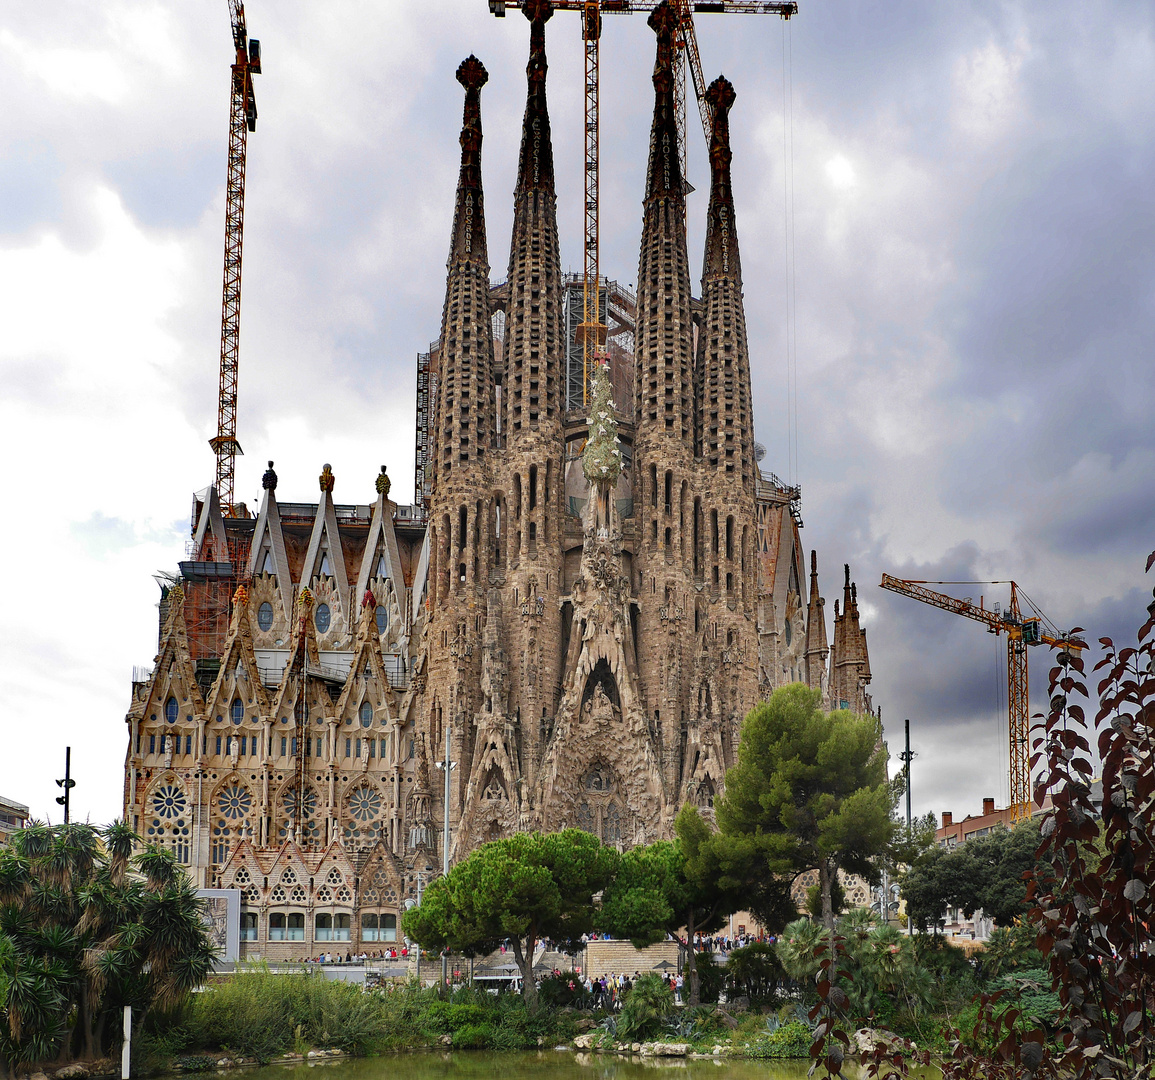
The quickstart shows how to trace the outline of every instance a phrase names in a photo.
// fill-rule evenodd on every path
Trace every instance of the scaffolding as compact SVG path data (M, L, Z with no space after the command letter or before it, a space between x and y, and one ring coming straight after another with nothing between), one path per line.
M611 386L619 415L632 421L634 398L634 334L636 314L636 296L633 291L612 280L600 278L598 291L599 321L608 328L604 349L610 359ZM584 277L578 274L566 274L563 282L564 320L566 336L565 371L566 412L583 409L589 396L582 391L586 368L584 344L579 329L583 323L584 309Z

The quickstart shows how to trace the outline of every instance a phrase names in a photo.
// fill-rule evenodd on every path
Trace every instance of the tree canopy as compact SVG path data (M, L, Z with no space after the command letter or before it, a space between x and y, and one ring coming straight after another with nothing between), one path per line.
M592 930L595 911L593 897L612 882L619 858L617 852L583 830L571 829L556 833L520 833L483 845L424 890L421 903L403 916L404 933L424 947L469 952L488 951L509 938L522 978L522 991L528 1006L536 1007L536 990L531 972L537 942L546 938L559 942L573 942Z
M761 888L759 864L750 858L749 842L730 843L713 832L694 805L686 803L675 820L676 841L661 841L629 850L622 855L615 879L606 891L597 925L620 937L629 937L637 947L644 947L684 928L691 945L696 933L707 934L720 928L728 915L744 906L751 894ZM696 1006L700 1000L700 980L693 948L688 951L689 1003Z
M14 1068L52 1059L99 1058L118 1040L118 1024L107 1019L131 1004L137 1028L151 1008L171 1009L211 970L213 951L195 890L169 853L151 847L133 856L139 838L119 822L103 830L84 823L49 827L38 823L14 833L9 846L0 850L0 1001L5 1019L0 1026L0 1065L9 1076Z
M815 868L819 873L824 924L833 929L832 887L840 868L875 881L877 875L872 861L887 850L896 832L893 811L899 790L886 779L887 754L878 719L842 711L822 712L819 692L797 683L781 688L747 715L742 727L737 764L727 772L724 794L717 803L717 820L723 836L752 838L762 844L769 864L789 864L795 873Z
M1038 823L1024 820L1013 829L997 828L983 836L972 839L952 849L934 848L916 861L903 877L901 888L913 924L921 929L936 928L942 924L948 907L959 907L968 918L980 909L1000 926L1008 927L1027 913L1025 873L1034 869L1040 840Z

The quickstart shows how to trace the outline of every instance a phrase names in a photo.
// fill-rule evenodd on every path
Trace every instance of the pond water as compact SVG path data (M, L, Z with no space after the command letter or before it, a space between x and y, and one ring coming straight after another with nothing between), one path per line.
M243 1071L243 1080L480 1080L497 1077L501 1080L656 1080L655 1073L677 1070L668 1080L806 1080L810 1061L662 1059L552 1051L509 1053L465 1051L449 1052L402 1053L372 1058L273 1066ZM848 1063L842 1073L849 1080L857 1080L861 1070ZM939 1075L918 1070L911 1075L923 1080ZM323 1069L323 1078L315 1071Z

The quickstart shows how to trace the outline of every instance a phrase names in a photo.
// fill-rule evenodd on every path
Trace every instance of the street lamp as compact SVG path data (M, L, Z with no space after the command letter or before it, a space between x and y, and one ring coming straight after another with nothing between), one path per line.
M451 760L451 726L447 723L445 730L445 754L444 759L435 763L437 768L443 770L444 776L444 810L443 849L443 876L447 877L449 872L450 792L450 779L452 770L456 768L457 763ZM448 952L446 947L442 954L442 966L441 979L443 988L447 983L448 973Z
M56 780L57 786L62 787L64 792L62 796L56 798L56 803L64 808L64 825L70 824L70 791L77 784L70 776L70 745L66 748L65 765L65 778Z

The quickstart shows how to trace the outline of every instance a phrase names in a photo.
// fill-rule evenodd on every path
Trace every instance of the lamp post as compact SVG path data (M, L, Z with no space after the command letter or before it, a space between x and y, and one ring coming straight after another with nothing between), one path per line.
M450 798L450 774L457 764L451 760L451 734L450 725L446 723L445 734L445 744L444 759L435 763L437 768L442 770L444 774L444 809L443 846L443 876L447 877L449 870ZM448 974L448 953L446 948L442 955L442 967L441 976L442 988L447 984Z
M65 763L65 775L63 779L56 779L56 785L63 788L63 795L56 798L56 802L64 808L64 825L70 824L70 791L77 784L70 776L70 745L66 748Z

